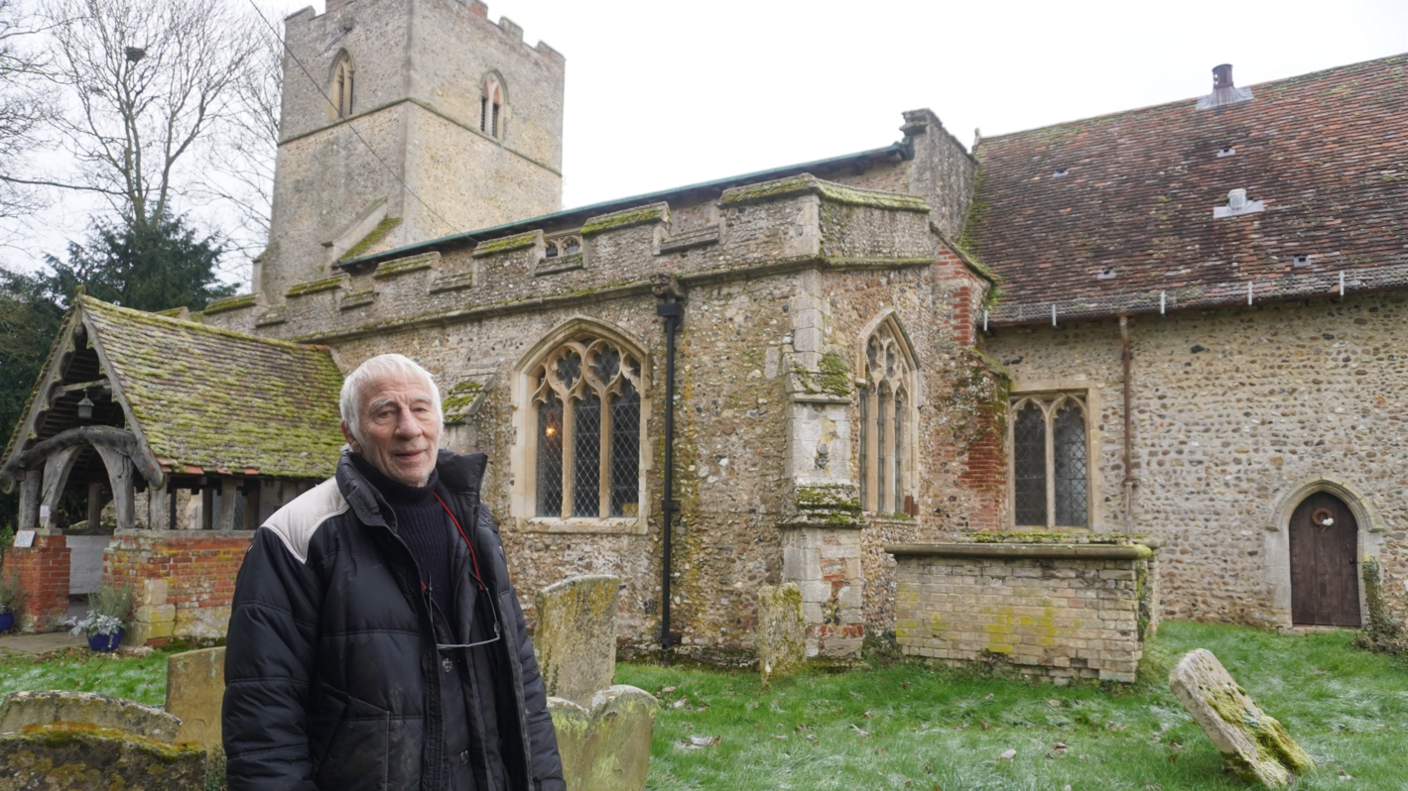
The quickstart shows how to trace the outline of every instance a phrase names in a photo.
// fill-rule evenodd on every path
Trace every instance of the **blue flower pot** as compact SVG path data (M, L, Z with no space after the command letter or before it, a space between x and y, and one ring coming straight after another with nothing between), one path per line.
M13 628L15 620L15 614L12 612L7 611L7 612L0 613L0 633L7 632Z
M87 637L87 641L90 649L96 652L113 652L120 644L124 634L124 629L119 629L111 635L92 634Z

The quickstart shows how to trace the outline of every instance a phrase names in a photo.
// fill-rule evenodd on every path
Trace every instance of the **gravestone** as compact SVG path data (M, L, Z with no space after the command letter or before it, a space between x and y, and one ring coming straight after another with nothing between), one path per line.
M659 707L655 698L643 690L625 685L616 685L599 691L592 696L589 708L561 698L549 697L548 703L557 739L567 791L642 791L645 787L649 762L654 718Z
M36 791L59 788L68 791L187 791L204 787L206 779L206 751L197 745L173 745L181 720L157 709L134 702L90 693L59 691L11 692L0 704L0 791Z
M758 596L758 622L756 638L756 651L763 685L767 686L773 678L793 672L806 661L806 622L803 615L801 588L793 582L777 586L762 586Z
M123 732L159 742L174 743L182 721L167 712L132 701L92 693L56 690L10 692L0 703L0 733L20 732L28 726L64 722Z
M1314 762L1290 737L1278 721L1262 712L1230 675L1212 653L1204 649L1196 649L1182 657L1169 675L1170 687L1192 717L1219 750L1232 770L1245 781L1261 783L1272 789L1287 787L1294 774L1302 774L1314 768Z
M580 705L589 705L595 693L613 683L616 646L616 615L620 579L606 575L592 575L569 578L537 591L535 600L537 622L533 637L535 652L548 695L572 701Z
M180 719L181 727L175 739L179 743L197 743L213 753L222 746L221 715L225 684L224 669L225 647L218 647L175 654L169 657L165 710Z

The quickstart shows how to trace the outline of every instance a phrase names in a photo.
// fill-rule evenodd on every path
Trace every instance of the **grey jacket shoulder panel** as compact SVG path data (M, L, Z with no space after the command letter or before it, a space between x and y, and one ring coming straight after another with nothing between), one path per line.
M305 563L309 544L312 537L320 526L329 519L349 511L349 505L340 490L336 478L331 478L299 496L273 514L260 528L272 531L300 563Z

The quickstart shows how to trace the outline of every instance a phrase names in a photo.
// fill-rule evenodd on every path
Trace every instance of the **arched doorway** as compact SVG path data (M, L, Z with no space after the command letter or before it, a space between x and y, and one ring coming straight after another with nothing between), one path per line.
M1296 507L1289 521L1292 621L1296 625L1361 626L1358 576L1358 524L1349 506L1333 494L1323 491L1310 494Z

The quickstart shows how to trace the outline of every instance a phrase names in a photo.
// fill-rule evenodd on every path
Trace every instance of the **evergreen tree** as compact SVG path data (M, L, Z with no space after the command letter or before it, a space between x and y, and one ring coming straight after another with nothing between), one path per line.
M53 299L46 287L45 277L9 271L0 266L0 434L6 444L20 418L33 385L39 374L63 317L63 311ZM0 530L13 525L18 507L18 490L7 495L0 491Z
M47 261L52 270L47 283L49 292L65 301L82 285L90 296L139 310L156 311L184 306L197 311L211 300L234 293L235 286L217 282L217 264L224 247L216 236L200 237L179 217L144 223L94 221L85 244L70 243L67 263L48 255Z

